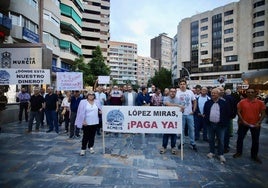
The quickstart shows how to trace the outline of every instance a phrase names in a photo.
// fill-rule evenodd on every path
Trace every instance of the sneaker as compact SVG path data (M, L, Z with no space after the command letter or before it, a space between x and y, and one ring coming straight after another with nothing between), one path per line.
M262 164L262 162L260 158L256 156L257 157L251 157L252 160L260 164Z
M84 156L86 152L86 150L81 150L80 152L80 156Z
M210 152L210 153L207 154L207 156L210 160L211 159L216 155L214 154Z
M236 152L233 156L233 158L238 158L242 156L242 154L237 152L237 154Z
M64 133L68 133L68 130L65 130Z
M196 145L191 145L192 149L197 152L197 148Z
M219 158L221 163L225 163L226 161L225 157L222 155L220 155Z
M166 148L162 147L160 150L160 154L164 154L166 152Z
M174 155L176 155L176 148L174 147L172 148L171 149L171 153Z
M92 155L94 152L95 152L92 146L89 150Z

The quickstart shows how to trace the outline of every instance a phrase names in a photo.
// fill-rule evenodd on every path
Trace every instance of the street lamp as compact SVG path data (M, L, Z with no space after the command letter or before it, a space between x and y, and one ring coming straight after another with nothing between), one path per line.
M189 88L190 86L191 79L190 74L188 69L182 66L178 65L177 67L182 68L179 70L183 69L187 72L189 81Z

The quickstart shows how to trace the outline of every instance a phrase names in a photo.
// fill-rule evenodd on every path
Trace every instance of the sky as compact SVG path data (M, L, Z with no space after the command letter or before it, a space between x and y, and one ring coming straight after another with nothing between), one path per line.
M177 27L180 21L185 18L207 11L212 10L215 8L234 2L236 2L239 0L110 0L110 33L111 37L110 40L114 41L134 43L137 44L138 51L138 55L141 56L150 57L150 40L155 37L162 33L167 33L169 38L173 38L177 32Z

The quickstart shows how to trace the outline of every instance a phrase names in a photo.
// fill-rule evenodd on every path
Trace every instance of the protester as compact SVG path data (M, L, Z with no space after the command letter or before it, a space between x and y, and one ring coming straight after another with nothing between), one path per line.
M45 110L44 108L41 112L40 117L40 121L41 127L44 127L45 115ZM45 100L45 97L47 93L46 93L44 88L41 88L40 90L40 94Z
M19 123L23 122L22 121L22 117L23 113L24 110L25 117L25 121L28 122L28 111L27 113L28 107L28 103L30 99L31 96L30 95L28 92L27 93L25 88L21 88L21 92L18 94L19 106Z
M136 102L137 94L135 91L134 92L132 87L129 83L129 85L127 85L127 91L123 93L123 105L126 106L136 106Z
M70 91L66 91L66 93L64 94L66 94L62 102L61 106L63 109L61 113L61 116L63 116L63 118L65 125L65 133L68 133L69 131L70 115L70 103L71 93Z
M34 93L31 97L29 101L28 113L29 111L30 113L30 114L28 126L28 131L26 132L30 133L32 132L33 122L34 118L36 122L36 124L35 131L38 132L39 130L40 125L41 113L44 107L44 102L45 102L44 98L40 95L40 88L36 87L35 89L34 87Z
M75 138L75 135L78 139L80 137L80 133L79 135L80 129L76 126L75 122L77 114L78 107L80 102L83 98L80 95L80 91L76 90L76 92L75 90L72 97L71 95L70 104L70 108L71 112L70 119L70 133L69 138Z
M218 88L214 88L211 92L211 99L206 102L204 106L204 110L205 118L208 130L209 140L209 148L210 152L207 155L208 158L213 158L215 155L215 136L217 136L218 142L218 155L221 163L225 163L227 161L226 160L223 154L224 154L224 135L225 131L229 118L228 108L226 104L226 101L221 98L220 96L220 92L221 92Z
M161 89L159 88L155 88L155 93L152 94L151 99L151 106L162 106L163 104L163 99L162 101L163 97L162 99Z
M110 105L114 105L121 106L122 104L123 92L120 90L119 89L117 85L115 85L110 93L109 98Z
M175 155L176 153L176 143L177 135L175 134L163 134L162 147L160 150L160 154L164 154L165 153L167 148L168 142L169 136L171 140L171 153ZM165 97L165 98L164 102L163 102L165 106L176 106L181 108L181 112L182 111L184 110L184 106L180 105L180 101L179 100L176 96L176 89L174 88L170 88L169 92L169 96Z
M150 98L150 96L149 96L147 87L143 86L141 88L141 92L139 92L137 96L136 101L137 106L150 106L150 101L151 103Z
M237 108L237 113L239 118L238 123L238 137L237 141L236 152L233 156L235 158L241 157L242 156L243 148L243 141L248 131L249 129L251 133L252 142L251 149L251 159L256 162L258 163L262 163L261 159L258 157L259 145L259 139L261 127L261 124L265 116L265 110L266 108L264 102L256 98L256 93L254 89L249 89L246 91L247 97L248 98L243 99L238 103Z
M52 132L55 127L55 131L58 135L59 132L58 119L58 112L59 108L58 103L58 96L53 91L53 87L48 87L47 90L47 95L45 97L45 110L47 122L49 126L49 130L46 131L47 133Z
M92 154L95 152L93 148L95 139L95 134L99 123L99 119L98 114L101 113L101 105L99 101L95 99L95 95L93 91L89 91L86 99L82 100L81 101L78 108L77 112L77 116L75 122L78 128L83 128L83 132L82 145L80 155L83 156L85 155L87 146L89 148L89 152Z
M194 93L190 90L186 88L187 85L186 80L182 79L179 83L180 90L177 90L176 95L176 97L178 97L180 106L181 105L184 106L184 109L182 118L183 130L182 132L184 132L185 126L187 123L188 127L188 133L190 140L190 144L193 150L196 151L197 151L197 149L195 141L195 136L194 119L193 115L196 109L196 99ZM178 148L180 149L180 144Z
M8 102L7 98L4 94L4 93L0 88L0 111L2 111L6 109L7 102Z

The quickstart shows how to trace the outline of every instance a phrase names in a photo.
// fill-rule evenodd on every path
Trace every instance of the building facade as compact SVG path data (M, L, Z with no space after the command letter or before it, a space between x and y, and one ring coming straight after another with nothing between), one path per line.
M168 69L166 70L171 70L172 58L172 38L168 37L166 33L162 33L158 36L152 39L151 40L150 44L151 46L150 48L151 58L159 60L159 66L158 70L163 67L164 68Z
M179 66L189 70L192 84L197 84L215 86L220 85L219 78L223 78L226 83L237 85L243 82L241 78L243 73L251 71L255 71L268 68L268 2L264 0L241 0L243 1L231 3L225 6L219 7L214 10L195 15L189 18L185 18L179 23L177 33L177 72L178 78L187 76L185 71L180 70Z
M137 63L138 61L137 68L137 81L139 86L146 85L148 84L148 80L153 77L154 77L156 71L158 70L159 66L159 61L155 59L148 57L138 56L138 58Z
M97 46L101 46L100 47L102 51L102 54L105 59L106 62L107 60L108 41L110 40L110 0L84 0L83 3L84 9L82 23L82 35L80 40L82 45L82 53L84 57L86 62L89 62L92 58L92 51L94 51Z
M107 63L110 68L111 72L110 76L113 83L119 84L120 85L128 83L130 83L134 85L137 84L137 45L133 43L120 42L114 41L109 41L108 56Z

